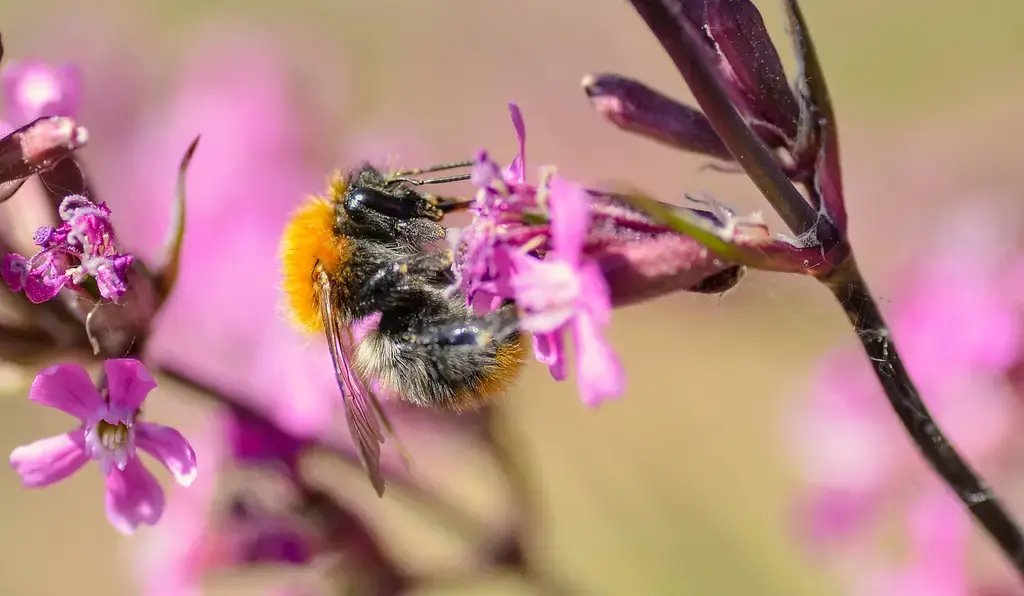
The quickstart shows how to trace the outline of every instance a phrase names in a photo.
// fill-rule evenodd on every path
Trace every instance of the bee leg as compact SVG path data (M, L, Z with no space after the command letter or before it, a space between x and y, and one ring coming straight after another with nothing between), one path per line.
M451 266L453 262L452 251L445 250L420 254L394 262L389 266L379 269L362 285L355 299L360 308L371 310L386 310L400 305L403 300L418 300L422 297L414 289L426 289L431 285L452 283Z

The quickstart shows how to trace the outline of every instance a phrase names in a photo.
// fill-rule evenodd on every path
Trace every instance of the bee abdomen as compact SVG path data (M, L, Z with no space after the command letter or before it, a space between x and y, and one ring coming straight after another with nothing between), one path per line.
M473 409L506 392L514 380L523 362L523 349L519 335L513 332L502 337L481 335L479 343L452 345L432 340L432 336L445 326L429 327L425 330L427 337L411 337L404 339L376 331L367 336L358 346L356 352L356 365L362 374L378 381L383 389L416 405L443 410L462 410Z

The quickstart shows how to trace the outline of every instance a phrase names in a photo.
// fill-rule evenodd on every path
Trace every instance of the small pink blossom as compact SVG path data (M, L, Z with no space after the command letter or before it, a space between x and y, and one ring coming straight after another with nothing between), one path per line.
M553 376L560 380L564 378L564 331L571 330L577 351L577 380L582 400L588 405L594 406L609 398L618 397L624 389L624 375L621 364L604 337L604 328L609 324L612 310L609 288L597 263L583 256L582 251L590 219L586 195L581 188L552 179L550 192L546 193L550 210L552 251L540 259L521 252L512 252L514 270L511 281L514 296L521 312L521 328L534 334L535 353L539 361L548 365Z
M132 533L139 524L155 524L161 517L164 507L164 494L156 480L136 457L136 446L148 452L167 468L181 486L189 486L195 479L197 470L195 453L184 437L175 429L139 420L140 408L156 382L140 362L132 359L111 359L104 362L104 380L99 387L94 385L85 369L76 364L60 364L44 369L33 382L29 396L31 401L61 410L78 418L82 424L70 432L16 448L10 456L11 465L27 487L45 487L67 478L91 460L97 461L107 481L106 510L111 524L122 533Z
M577 380L583 402L592 406L623 393L624 381L623 367L603 336L611 314L610 290L598 263L584 252L591 223L590 199L581 187L556 177L553 168L546 168L538 187L525 181L525 128L520 110L512 103L510 110L519 145L519 153L503 172L485 151L479 155L470 178L478 190L474 207L475 221L455 238L459 255L457 283L478 313L493 311L505 299L514 299L520 310L520 329L534 334L534 349L537 360L547 365L556 380L565 379L564 331L571 331L577 351ZM523 222L529 219L548 220L545 225L527 226Z
M19 126L41 117L50 116L75 117L79 109L81 92L81 79L79 70L73 64L65 64L54 66L38 61L15 61L5 66L0 74L0 89L3 95L6 119L10 122Z
M113 226L110 219L111 211L102 203L97 205L81 195L69 195L62 200L58 213L63 222L59 228L44 226L37 230L34 241L41 250L29 259L14 253L5 255L0 263L0 276L12 291L25 293L26 297L34 303L45 302L57 296L61 289L68 287L86 295L116 302L127 292L127 274L134 260L133 255L118 252ZM95 283L95 292L88 289Z

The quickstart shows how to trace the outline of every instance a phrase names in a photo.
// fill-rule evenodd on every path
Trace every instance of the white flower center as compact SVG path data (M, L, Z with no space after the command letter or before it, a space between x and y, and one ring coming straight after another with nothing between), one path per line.
M38 107L57 100L60 96L57 83L53 77L45 73L34 73L26 77L22 82L20 91L23 101L34 106Z
M516 300L524 312L521 323L523 329L535 333L552 332L565 324L574 316L581 289L580 279L577 273L570 265L557 261L544 264L543 275L539 275L527 286L518 289Z
M94 424L86 427L86 445L87 451L93 459L97 460L105 474L115 467L123 471L129 460L134 454L134 430L130 425L123 423L112 424L100 419Z

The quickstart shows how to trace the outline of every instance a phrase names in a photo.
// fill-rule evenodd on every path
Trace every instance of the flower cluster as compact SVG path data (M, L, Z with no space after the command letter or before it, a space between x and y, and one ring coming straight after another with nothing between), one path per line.
M143 364L133 359L109 359L104 364L104 377L97 387L84 369L78 364L60 364L45 369L36 377L28 397L35 403L61 410L77 418L81 424L72 431L17 448L10 455L10 463L27 487L45 487L70 476L91 460L96 460L106 479L106 511L111 524L122 533L132 533L139 524L156 524L164 511L164 494L157 481L138 459L136 448L146 451L166 467L180 485L189 486L197 475L196 455L184 437L176 429L140 420L142 404L156 383Z
M44 199L51 208L53 224L38 227L32 240L39 251L29 258L8 250L6 238L0 237L0 277L15 296L22 296L32 305L48 302L66 288L95 302L121 303L129 290L128 276L136 257L119 249L108 207L87 198L87 187L80 179L75 186L59 177L70 171L80 176L81 168L70 154L85 143L88 135L70 117L77 111L79 91L78 71L68 66L53 69L42 63L12 64L0 73L0 83L8 119L23 125L0 141L0 200L11 198L33 174L42 177L47 197L36 191L32 199ZM13 449L9 461L27 487L46 487L67 478L90 461L96 461L106 480L106 513L112 525L120 532L131 533L141 524L155 524L163 514L165 499L160 485L138 458L137 449L148 452L169 470L179 485L189 486L197 476L196 454L184 437L175 429L140 419L143 403L157 384L145 365L135 358L108 358L103 361L103 375L96 385L82 365L69 363L50 366L37 375L28 394L30 401L66 412L80 421L75 430ZM18 332L24 332L32 348L43 350L55 344L71 345L52 323L41 333L33 333L31 315L22 327L4 331L4 340L12 342L14 358L31 358L32 350L19 343ZM60 323L76 327L75 342L82 338L76 300L50 309ZM94 354L125 353L124 344L93 344ZM52 196L51 188L78 188L79 192L60 197ZM117 327L108 319L110 334ZM136 295L146 288L130 288ZM151 309L143 324L153 318Z
M118 252L109 210L104 203L97 205L82 195L70 195L62 201L58 213L63 223L57 228L42 226L36 232L34 242L41 250L29 259L17 254L6 254L0 264L0 275L11 290L24 293L34 304L53 299L65 286L80 293L116 303L127 292L127 273L134 259L132 255Z
M612 307L609 287L596 260L583 252L591 225L590 198L583 188L558 177L552 168L545 169L536 187L526 182L525 129L520 110L514 104L510 107L521 150L510 167L503 172L485 151L478 156L471 178L478 190L474 207L475 220L460 237L459 285L475 309L486 312L499 306L502 300L513 299L520 311L520 328L533 334L536 360L548 366L554 379L561 380L567 375L563 333L571 331L577 354L577 376L582 400L589 406L622 394L625 378L619 361L604 337L604 328L608 325ZM532 226L524 224L530 219L544 223Z
M519 328L533 335L535 359L547 366L555 380L565 379L567 362L564 335L570 333L575 346L577 382L583 402L593 406L622 394L625 382L621 363L604 336L613 309L677 291L720 293L734 286L742 275L743 267L716 256L699 242L657 222L621 200L618 194L583 187L559 176L553 167L542 167L537 183L529 183L526 176L525 127L521 111L512 103L511 114L520 150L509 167L502 169L485 150L478 154L470 178L477 190L472 209L475 217L470 225L451 234L450 241L456 256L456 285L479 315L492 312L506 301L514 301L519 311ZM711 221L706 211L678 208L678 212L703 221ZM735 218L726 213L715 225L735 225Z

